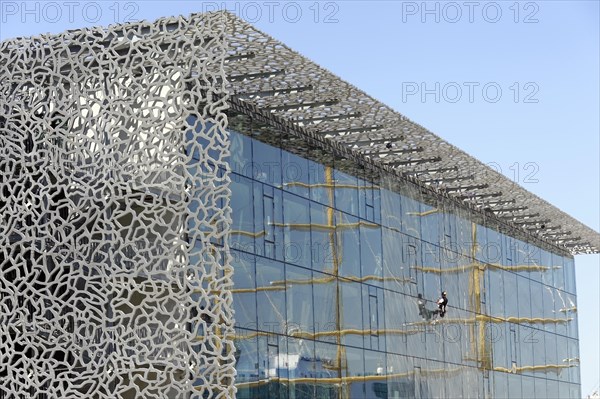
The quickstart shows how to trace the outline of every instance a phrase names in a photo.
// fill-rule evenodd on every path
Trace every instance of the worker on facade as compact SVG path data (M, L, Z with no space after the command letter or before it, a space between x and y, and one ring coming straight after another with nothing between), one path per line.
M447 294L445 291L443 291L440 298L439 298L437 302L438 306L438 310L437 313L440 317L444 317L444 316L446 312L446 307L448 303Z
M433 311L426 308L426 306L427 300L422 297L422 294L419 293L417 303L419 311L419 316L423 317L427 321L431 320L434 315L438 313L438 311L437 310Z

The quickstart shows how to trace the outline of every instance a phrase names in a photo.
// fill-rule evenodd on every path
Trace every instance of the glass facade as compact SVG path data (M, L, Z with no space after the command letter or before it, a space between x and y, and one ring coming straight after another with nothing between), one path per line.
M229 122L231 137L231 184L232 228L230 240L234 278L235 337L238 398L428 398L432 397L511 398L580 398L580 388L576 298L573 257L520 235L450 200L432 197L427 190L381 171L360 167L356 162L335 156L332 151L256 122L245 116L231 113ZM448 304L443 318L436 303L442 291L447 292Z

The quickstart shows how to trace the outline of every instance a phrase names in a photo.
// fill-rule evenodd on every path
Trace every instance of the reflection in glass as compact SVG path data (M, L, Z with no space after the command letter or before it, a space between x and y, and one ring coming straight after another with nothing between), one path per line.
M358 178L336 170L333 171L335 186L335 207L340 210L350 214L358 216L359 215Z
M303 333L314 334L313 304L312 301L313 296L312 289L312 271L298 267L286 265L286 295L287 313L286 334L293 336L302 336Z
M359 227L359 222L358 218L352 216L341 212L336 212L335 217L337 229L336 232L336 253L339 253L339 258L334 257L334 262L339 259L339 275L358 280L361 276L360 265L360 250Z
M253 138L235 132L232 136L232 232L230 236L234 286L232 290L236 324L237 398L330 398L529 397L541 397L556 392L567 397L579 393L577 314L573 259L501 233L486 220L474 219L468 210L430 200L417 187L381 172L374 183L363 170L358 176L341 162L332 167L332 154L322 150L295 146L292 153L286 147L299 142L289 135L283 138L253 128ZM434 312L442 289L448 293L449 304L444 318ZM281 140L282 149L274 148Z
M313 288L314 302L315 306L318 310L314 312L314 328L317 340L338 344L342 322L338 307L338 302L342 309L348 308L349 310L356 311L352 306L351 299L347 303L341 295L341 291L338 287L338 281L329 275L316 272L313 272ZM354 314L349 318L354 319Z
M374 277L368 282L373 285L382 286L382 280L383 275L382 260L381 228L379 226L375 226L368 224L364 224L360 226L360 247L362 275L364 277Z
M314 270L323 271L333 274L339 265L339 255L337 251L338 247L337 245L334 213L334 209L312 202L310 206L311 232L311 244L312 266Z
M310 234L311 232L309 202L305 199L292 194L284 193L283 198L284 230L284 254L286 262L295 264L310 268L311 266L311 238Z
M256 304L255 267L253 257L247 253L232 250L232 265L235 270L233 277L234 286L232 290L234 299L233 302L235 313L236 326L245 328L256 329Z
M261 378L259 371L258 340L256 336L251 336L252 331L236 329L236 336L239 338L235 340L235 353L237 376L236 375L237 398L248 399L259 397L258 392L259 387L258 382Z
M281 284L284 280L284 267L283 263L260 257L257 257L256 263L257 301L258 329L263 331L272 332L283 332L286 324L285 289Z

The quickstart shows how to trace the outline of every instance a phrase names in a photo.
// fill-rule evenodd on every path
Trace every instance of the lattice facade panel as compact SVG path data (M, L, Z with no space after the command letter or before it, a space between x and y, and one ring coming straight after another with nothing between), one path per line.
M230 224L229 189L227 169L228 145L225 113L227 95L223 65L225 54L222 15L210 14L158 21L6 41L0 45L0 175L0 398L228 398L234 396L233 318L227 238Z

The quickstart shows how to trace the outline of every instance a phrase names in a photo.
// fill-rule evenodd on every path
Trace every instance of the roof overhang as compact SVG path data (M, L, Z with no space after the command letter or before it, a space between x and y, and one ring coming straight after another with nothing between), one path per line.
M238 108L252 108L252 112L261 114L314 141L326 142L375 166L392 172L400 179L405 179L420 185L436 195L458 201L477 213L483 212L487 217L563 249L572 254L600 253L600 234L463 151L448 143L425 128L380 102L230 13L224 12L231 56L225 66L227 75L236 77L229 81L232 95L231 102Z

